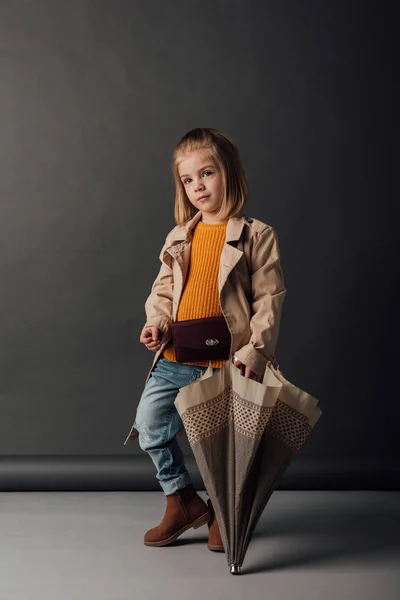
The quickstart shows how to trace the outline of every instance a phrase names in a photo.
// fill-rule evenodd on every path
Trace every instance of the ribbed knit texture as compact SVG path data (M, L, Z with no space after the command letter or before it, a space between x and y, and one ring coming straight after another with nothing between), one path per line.
M226 236L227 223L207 224L200 220L194 230L192 241L190 261L188 274L184 289L181 296L177 314L177 321L219 316L223 315L220 304L218 289L218 273L221 255ZM170 361L177 362L172 339L161 355ZM183 363L188 365L208 366L210 361L196 361ZM215 368L221 368L226 360L212 360L211 365Z

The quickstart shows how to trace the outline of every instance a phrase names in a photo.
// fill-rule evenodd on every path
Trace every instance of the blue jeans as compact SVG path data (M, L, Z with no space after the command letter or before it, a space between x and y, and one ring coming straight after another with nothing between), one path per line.
M157 470L156 476L163 490L165 495L169 495L191 483L190 476L184 464L183 454L175 436L183 426L181 418L174 404L179 389L191 383L200 377L206 371L208 367L188 365L172 361L160 356L145 387L137 408L134 426L140 434L138 439L140 448L149 454ZM220 368L213 368L213 374L218 372Z

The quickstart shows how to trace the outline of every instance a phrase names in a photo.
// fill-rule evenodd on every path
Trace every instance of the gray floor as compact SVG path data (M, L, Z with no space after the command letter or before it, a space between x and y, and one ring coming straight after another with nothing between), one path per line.
M143 545L143 532L158 523L164 513L165 501L161 492L0 492L0 529L1 533L0 600L138 600L226 598L270 598L275 600L328 599L353 600L357 596L365 600L400 600L400 493L369 491L276 491L271 498L250 544L241 576L230 575L225 554L210 552L206 547L207 527L188 531L171 546L152 549Z

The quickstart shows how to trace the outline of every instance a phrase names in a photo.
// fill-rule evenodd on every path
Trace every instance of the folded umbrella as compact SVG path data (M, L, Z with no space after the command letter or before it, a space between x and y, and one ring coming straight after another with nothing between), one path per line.
M280 371L268 362L261 382L244 377L231 360L227 360L215 376L211 364L199 379L187 386L181 388L175 399L175 405L180 415L201 475L215 512L231 573L236 574L240 572L252 535L266 505L281 477L310 434L322 413L316 399L287 380Z

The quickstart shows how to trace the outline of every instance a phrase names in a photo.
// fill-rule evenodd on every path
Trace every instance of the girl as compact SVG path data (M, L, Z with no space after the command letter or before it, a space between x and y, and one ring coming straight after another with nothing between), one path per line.
M151 546L166 546L191 527L196 528L209 523L208 549L224 551L210 499L206 504L193 488L176 436L183 429L183 423L174 405L179 390L203 375L210 361L177 362L172 331L172 322L223 316L231 336L231 354L235 352L234 363L245 377L262 381L268 359L274 362L274 351L278 338L282 306L286 294L276 231L269 225L242 215L242 208L247 201L248 191L247 181L237 148L231 140L217 129L197 128L188 132L178 143L173 152L172 170L176 188L175 207L176 226L167 236L160 254L161 267L145 305L147 320L139 339L149 351L156 352L137 410L135 420L124 445L138 437L140 447L149 454L157 470L157 477L166 497L166 510L160 524L145 533L144 544ZM226 359L211 361L213 374L218 372Z

